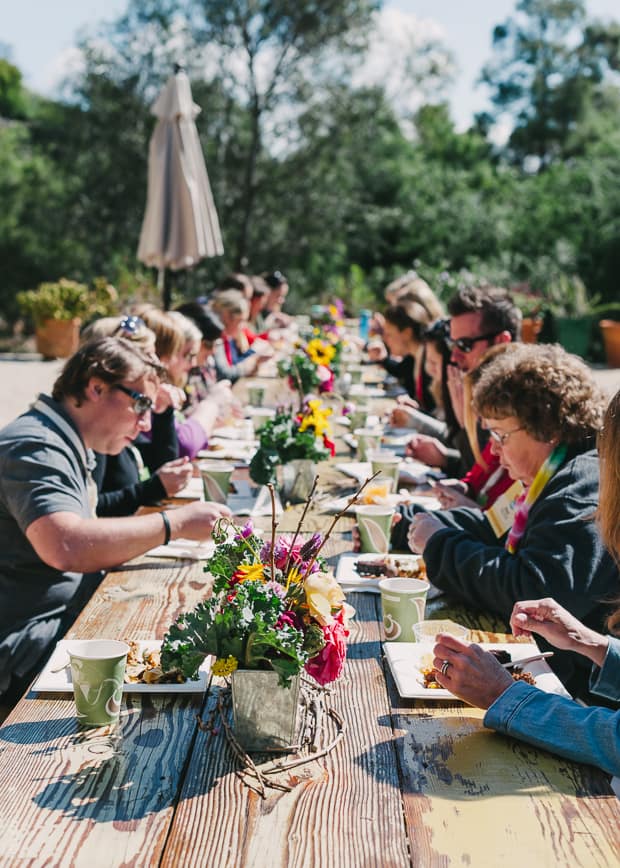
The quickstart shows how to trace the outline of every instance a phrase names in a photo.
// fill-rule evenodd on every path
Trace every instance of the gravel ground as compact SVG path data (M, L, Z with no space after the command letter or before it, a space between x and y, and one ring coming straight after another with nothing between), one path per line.
M4 426L18 415L27 409L39 392L49 392L63 364L62 360L42 361L36 356L25 356L19 359L0 356L0 427ZM620 389L620 369L609 369L598 367L593 369L596 379L610 396Z

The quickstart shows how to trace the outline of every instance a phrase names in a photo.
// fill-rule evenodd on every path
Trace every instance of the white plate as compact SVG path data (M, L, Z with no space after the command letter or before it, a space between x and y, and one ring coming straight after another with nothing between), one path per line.
M386 642L383 647L400 695L404 698L422 698L432 700L444 699L449 700L455 699L452 693L444 688L431 689L423 687L423 676L420 667L422 655L429 656L426 648L416 643ZM570 697L563 685L552 671L545 660L538 660L526 664L526 671L531 672L535 679L537 687L549 693L554 693ZM523 659L540 651L535 643L480 643L484 649L507 650L511 655L513 660Z
M180 538L172 541L167 545L162 545L154 548L146 552L145 556L160 558L199 560L203 560L211 556L214 552L215 546L212 541L198 541Z
M345 592L362 591L373 593L379 593L379 583L385 576L369 577L360 575L356 568L356 561L366 559L375 560L379 555L369 554L347 553L340 556L336 570L335 578ZM427 596L429 600L440 596L443 592L431 584ZM410 558L419 561L419 555L395 555L401 560Z
M406 459L401 462L399 473L399 484L424 484L427 480L430 469L427 465L413 459ZM372 476L371 462L343 462L335 465L337 469L361 483ZM434 474L433 478L437 478Z
M62 640L57 643L55 650L35 682L32 689L39 692L73 692L70 666L66 666L57 671L68 659L68 649L72 644L71 640ZM211 667L211 659L209 655L201 666L196 680L179 683L156 683L152 684L136 683L124 683L123 688L123 693L147 693L151 694L190 693L205 692ZM156 640L146 640L137 642L141 651L159 649L162 641Z
M201 459L221 459L238 461L248 464L258 448L258 442L241 439L235 441L218 437L213 437L209 442L208 448L199 451L197 457Z
M174 495L173 495L168 499L181 499L204 500L204 491L201 477L191 477L186 486Z

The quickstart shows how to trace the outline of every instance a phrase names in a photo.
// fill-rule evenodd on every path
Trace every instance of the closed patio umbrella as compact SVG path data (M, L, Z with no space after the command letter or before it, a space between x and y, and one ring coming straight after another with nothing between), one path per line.
M164 294L164 308L169 308L170 298L164 279L166 269L178 270L195 266L201 259L224 254L218 218L211 191L203 154L194 119L201 109L193 102L188 76L179 66L172 75L153 106L152 111L158 118L149 146L148 181L147 199L137 255L139 260L159 270L158 283Z

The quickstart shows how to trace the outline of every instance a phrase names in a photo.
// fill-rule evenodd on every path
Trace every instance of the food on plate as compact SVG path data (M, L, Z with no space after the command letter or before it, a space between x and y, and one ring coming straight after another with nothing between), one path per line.
M426 579L426 569L423 559L416 555L378 555L371 558L360 558L356 561L355 568L360 576L369 577L390 577Z
M436 670L432 667L426 667L420 670L423 677L423 687L430 689L441 689L441 685L435 680ZM535 686L536 682L532 673L517 666L513 666L510 672L514 681L522 681ZM495 656L499 663L503 664L512 662L512 656L508 651L501 649L489 649L490 653Z
M127 658L125 677L125 683L143 683L147 684L160 683L183 683L187 681L180 671L176 670L165 672L161 669L160 648L141 648L139 643L135 641L126 641L130 648Z
M357 501L365 505L371 505L384 500L388 497L391 492L391 486L386 483L377 482L369 484L360 497L357 498Z

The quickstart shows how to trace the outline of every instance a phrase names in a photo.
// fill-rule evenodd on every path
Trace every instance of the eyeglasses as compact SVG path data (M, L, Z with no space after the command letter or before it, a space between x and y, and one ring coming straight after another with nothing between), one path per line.
M133 399L133 410L138 416L142 416L151 411L153 404L152 399L146 395L121 384L114 384L112 388L119 390Z
M509 430L511 431L501 433L493 429L489 429L489 434L493 441L502 447L503 447L510 437L513 434L519 431L524 430L522 426L515 429Z
M141 317L134 315L130 315L122 317L115 331L115 334L121 333L129 337L134 337L141 329L146 328L146 324Z
M494 333L489 333L474 337L465 337L454 339L447 335L445 339L446 344L450 350L457 348L464 353L469 353L473 348L475 343L485 340L488 341L500 334L496 332Z

